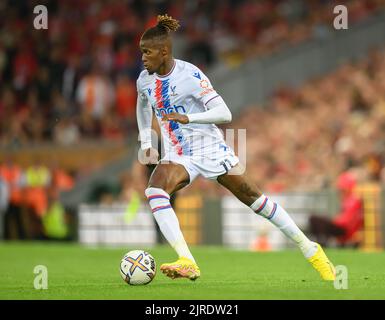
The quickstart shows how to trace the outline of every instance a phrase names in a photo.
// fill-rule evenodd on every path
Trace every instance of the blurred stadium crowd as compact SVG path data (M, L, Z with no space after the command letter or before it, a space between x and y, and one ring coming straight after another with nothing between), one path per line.
M359 183L373 182L385 184L385 50L373 49L368 58L355 62L348 63L331 73L308 82L296 89L281 87L265 105L254 105L244 109L238 118L234 120L228 127L236 129L247 128L247 170L250 177L267 192L300 191L311 191L335 186L338 176L344 172L351 172ZM206 189L212 184L201 179ZM197 184L197 190L203 186Z
M60 202L59 197L60 192L70 190L74 184L74 178L54 163L48 167L41 161L37 160L28 167L23 168L13 161L12 157L7 157L0 165L0 210L2 222L0 225L3 227L0 233L7 239L66 239L69 235L68 225L70 216L66 212L66 210Z
M237 0L209 1L75 0L15 1L9 0L0 2L0 147L5 151L48 142L57 145L69 146L82 141L103 139L122 142L129 136L137 135L135 111L136 99L136 79L141 69L141 58L137 45L142 31L155 23L156 14L166 12L181 21L181 29L175 38L176 57L192 62L204 70L219 63L231 67L241 64L245 59L268 54L313 37L321 37L330 31L334 17L331 0ZM267 192L318 189L331 186L340 172L353 169L360 181L372 180L385 182L385 56L384 52L374 50L367 60L346 65L333 73L307 83L296 90L281 88L265 106L250 106L231 124L231 128L247 128L248 142L247 166L250 176ZM40 228L49 228L52 236L68 234L68 230L55 230L55 221L50 225L42 219L52 210L52 221L65 217L58 201L58 192L70 189L77 181L64 170L41 162L25 168L9 159L0 164L0 185L2 198L0 203L9 203L6 216L13 212L30 212L36 221L36 228L29 237L38 238L48 235ZM353 24L384 8L385 0L349 0L338 2L349 7L349 23ZM36 30L32 28L33 6L45 3L49 12L49 30ZM188 190L202 190L203 184L208 193L220 194L225 192L216 185L201 179ZM145 185L148 176L145 168L135 165L131 172L139 186ZM124 179L119 189L121 195L132 188L132 177Z
M312 37L321 36L331 28L334 16L332 8L333 1L317 0L273 0L201 1L79 0L11 1L1 1L0 10L0 81L2 89L0 93L0 145L10 147L51 140L59 144L73 144L82 139L104 139L122 140L135 129L135 108L136 94L135 81L141 69L140 55L137 46L141 33L149 26L155 24L156 12L167 12L181 21L181 29L176 38L180 52L178 58L185 59L205 69L217 61L230 65L239 64L249 57L270 53L287 45L292 45ZM339 2L349 7L349 23L363 19L385 5L385 0L351 0ZM36 30L32 27L33 9L36 4L46 4L49 14L49 30Z

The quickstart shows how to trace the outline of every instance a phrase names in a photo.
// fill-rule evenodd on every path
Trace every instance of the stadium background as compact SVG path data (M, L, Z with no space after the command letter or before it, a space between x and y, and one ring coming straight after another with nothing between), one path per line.
M340 175L347 172L357 179L356 193L364 203L364 225L352 240L359 250L373 252L382 250L384 243L385 217L383 184L385 180L385 0L326 1L322 0L158 1L113 0L9 1L0 2L0 200L2 249L16 240L44 248L49 239L99 247L150 248L165 242L158 232L143 193L151 170L137 163L136 89L135 81L142 68L138 43L141 33L155 22L157 13L167 13L181 21L181 28L174 36L175 57L195 63L208 75L217 91L222 95L233 113L233 122L220 128L247 129L247 170L252 179L269 195L281 203L306 232L309 227L309 216L314 213L333 217L342 205L335 184ZM174 205L187 241L192 245L209 245L253 251L274 251L289 248L290 244L266 222L254 215L215 183L200 179L176 195ZM335 30L333 7L338 4L346 5L349 13L349 30ZM39 4L48 6L48 30L35 30L33 8Z

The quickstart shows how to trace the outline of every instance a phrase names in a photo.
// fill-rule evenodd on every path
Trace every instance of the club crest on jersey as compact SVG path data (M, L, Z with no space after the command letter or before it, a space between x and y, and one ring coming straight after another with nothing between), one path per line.
M176 86L171 86L170 88L172 92L170 95L171 96L177 96L178 94L174 91L176 90Z
M176 105L172 106L163 108L158 108L154 109L155 113L157 117L161 118L164 116L162 115L173 113L171 112L181 113L185 114L186 112L184 107L182 106L177 106Z
M147 88L147 90L150 97L151 95L152 89L151 88Z

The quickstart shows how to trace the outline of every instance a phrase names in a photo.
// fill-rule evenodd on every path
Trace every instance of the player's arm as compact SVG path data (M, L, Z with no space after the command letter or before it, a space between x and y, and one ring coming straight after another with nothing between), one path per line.
M138 92L137 103L136 108L137 120L141 145L141 150L146 150L152 146L151 141L151 134L152 114L152 110L145 97L142 93Z
M163 116L162 121L175 121L184 124L190 123L213 124L220 124L227 123L231 122L232 118L231 112L224 101L221 96L218 95L215 97L206 104L208 110L203 112L184 115L177 113L171 113Z
M141 144L141 151L139 155L140 157L141 163L145 164L156 163L158 160L158 153L156 149L152 148L151 137L152 113L151 107L148 103L147 99L143 93L138 90L137 103L136 108L137 120L139 132L139 136Z
M227 123L231 122L232 118L231 112L225 102L221 96L217 95L208 101L205 105L208 110L204 112L198 113L188 114L189 123L196 123L211 124L209 123L218 124Z
M207 77L199 70L195 70L190 78L189 82L192 98L199 104L203 105L205 111L196 113L189 113L188 115L184 115L176 113L171 113L164 116L162 120L170 120L179 122L183 124L191 123L212 124L222 124L231 122L232 118L231 112L221 96L215 91Z

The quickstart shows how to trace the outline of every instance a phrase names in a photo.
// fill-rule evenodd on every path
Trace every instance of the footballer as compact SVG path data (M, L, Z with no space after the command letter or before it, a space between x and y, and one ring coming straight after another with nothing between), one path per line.
M319 244L308 239L282 207L264 195L244 173L244 168L240 165L239 160L232 149L226 144L222 134L215 124L230 123L233 117L225 102L212 86L209 80L202 71L191 63L174 58L172 52L172 40L170 34L178 29L179 25L178 21L167 15L160 15L157 19L157 25L145 31L140 40L140 47L144 69L137 79L137 119L141 144L141 151L149 163L157 163L148 183L145 193L160 230L179 257L177 261L161 265L160 270L170 278L186 278L194 280L200 277L200 270L182 234L177 217L170 203L170 195L190 184L199 176L215 180L230 191L254 212L269 220L296 244L306 258L324 280L335 281L335 269ZM153 110L161 129L162 141L166 151L164 157L158 161L158 151L152 148L151 137L151 129Z

